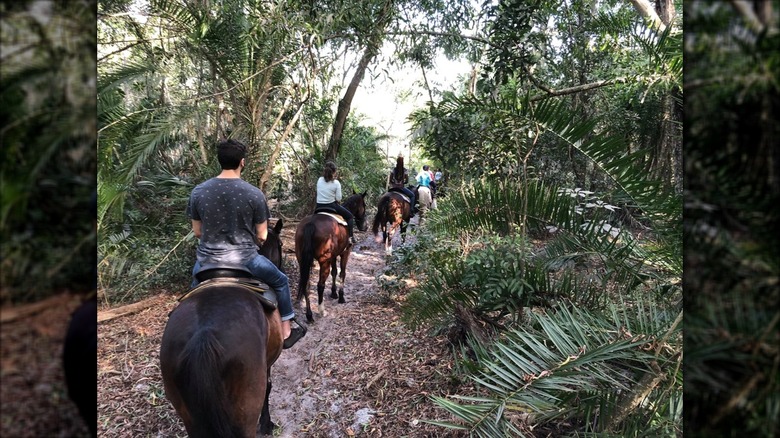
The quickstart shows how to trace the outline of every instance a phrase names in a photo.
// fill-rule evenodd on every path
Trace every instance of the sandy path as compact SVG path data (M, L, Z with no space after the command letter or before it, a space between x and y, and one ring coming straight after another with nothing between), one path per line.
M375 242L373 234L369 231L356 233L357 242L348 262L345 289L345 304L338 304L336 299L330 298L330 277L326 285L324 300L327 316L322 318L318 307L316 285L319 269L316 265L312 270L309 287L310 299L315 321L308 325L307 335L292 348L284 352L272 368L273 389L270 401L272 420L282 429L276 433L281 437L295 437L312 425L302 423L308 419L326 419L335 414L342 414L342 409L349 398L349 394L340 394L336 391L317 391L312 389L332 387L335 381L328 367L317 366L322 359L323 350L339 347L339 340L355 335L353 327L349 324L347 315L360 318L364 312L369 315L374 309L371 300L376 291L376 274L385 267L384 245ZM291 225L283 230L286 252L295 248L289 243L294 235L294 229ZM293 303L300 318L305 320L305 303ZM332 421L331 436L344 436L341 431L335 430L336 422ZM297 292L297 283L290 286L295 298ZM395 235L396 247L400 242L400 237ZM355 411L358 423L362 414Z

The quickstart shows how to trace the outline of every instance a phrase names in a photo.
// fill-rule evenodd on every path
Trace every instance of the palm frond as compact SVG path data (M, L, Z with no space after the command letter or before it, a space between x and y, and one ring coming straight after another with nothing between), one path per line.
M555 418L578 418L585 414L595 416L596 422L606 424L609 414L622 399L616 395L630 392L642 373L655 373L646 365L654 356L640 348L658 339L658 332L626 335L625 323L636 321L640 309L618 310L614 307L611 313L599 313L558 305L554 310L532 316L532 328L510 330L506 336L491 347L477 344L473 346L480 369L472 379L489 393L490 397L452 397L448 399L434 398L434 402L461 421L454 423L440 420L437 424L464 429L479 436L510 430L522 430L522 422L541 424ZM593 403L605 403L610 406L595 407ZM529 414L521 417L513 414L518 412ZM635 326L650 328L642 324Z

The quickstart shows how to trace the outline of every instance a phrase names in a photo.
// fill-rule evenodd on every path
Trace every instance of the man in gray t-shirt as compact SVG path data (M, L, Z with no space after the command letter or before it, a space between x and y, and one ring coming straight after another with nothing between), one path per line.
M192 192L188 206L188 216L193 220L201 222L202 235L197 250L197 259L202 265L208 263L223 263L244 264L258 253L255 241L256 225L268 221L265 196L260 189L241 179L216 177L201 183Z
M277 293L278 305L282 322L282 329L285 340L283 348L289 348L306 333L298 328L292 331L290 322L294 317L288 279L276 266L258 252L256 241L261 244L267 239L269 212L265 196L260 189L241 179L241 172L245 166L246 145L234 140L228 140L217 144L218 159L222 168L221 174L196 186L192 191L187 208L187 215L191 219L193 232L200 239L196 254L196 261L193 271L193 287L198 284L195 274L206 264L239 264L247 267L252 274L272 287Z

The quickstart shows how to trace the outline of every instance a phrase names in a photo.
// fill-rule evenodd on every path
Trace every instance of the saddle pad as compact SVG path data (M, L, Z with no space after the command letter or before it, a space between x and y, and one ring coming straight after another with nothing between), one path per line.
M316 214L326 215L331 217L335 219L339 224L346 226L348 225L341 215L336 214L327 212L317 212Z
M238 278L224 277L204 280L177 300L180 302L200 291L215 286L222 284L239 285L255 293L255 295L259 300L265 309L269 311L274 311L277 307L277 299L275 291L266 284L256 280L250 280Z

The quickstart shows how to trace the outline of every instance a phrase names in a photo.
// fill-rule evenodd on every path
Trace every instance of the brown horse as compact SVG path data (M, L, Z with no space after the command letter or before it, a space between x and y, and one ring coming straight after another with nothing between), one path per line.
M331 215L316 213L304 218L297 227L295 235L295 251L300 271L300 278L298 290L298 300L305 297L307 322L313 322L313 317L310 305L308 286L311 268L315 260L319 263L319 280L317 285L318 295L318 306L322 316L327 316L323 300L324 289L328 275L332 273L332 298L338 298L338 303L345 303L344 294L344 287L347 263L353 246L348 244L349 238L346 226L340 224ZM367 191L360 194L353 194L341 204L354 215L355 224L360 231L366 231L367 227L365 220L365 198ZM340 258L340 275L341 285L337 292L338 258Z
M216 278L202 283L185 296L170 315L162 338L160 352L160 366L166 395L181 418L190 437L231 437L242 438L255 437L259 421L261 434L272 434L274 426L270 417L268 402L271 389L270 369L282 352L283 337L279 311L267 303L256 290L264 285L249 278ZM281 266L281 242L278 236L283 224L280 219L273 230L269 230L267 239L260 252L277 266ZM250 273L241 266L199 271L199 279L232 272L239 277L251 277Z
M411 218L411 207L410 203L402 193L391 190L385 193L378 201L378 209L373 222L372 230L375 236L377 242L384 242L385 246L386 255L392 254L392 238L400 225L401 237L403 243L405 240L405 235L407 227ZM377 237L381 228L382 234L382 238ZM389 222L390 225L389 230L387 225Z

